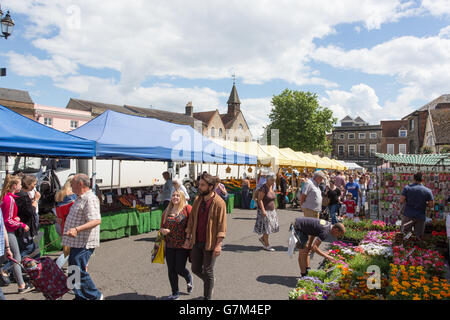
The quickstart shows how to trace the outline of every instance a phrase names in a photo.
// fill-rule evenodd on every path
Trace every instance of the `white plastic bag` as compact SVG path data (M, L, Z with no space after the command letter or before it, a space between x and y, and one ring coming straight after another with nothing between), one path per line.
M290 232L290 236L288 242L288 254L291 259L293 256L297 241L298 241L296 237L295 236L295 232L293 228L291 228Z

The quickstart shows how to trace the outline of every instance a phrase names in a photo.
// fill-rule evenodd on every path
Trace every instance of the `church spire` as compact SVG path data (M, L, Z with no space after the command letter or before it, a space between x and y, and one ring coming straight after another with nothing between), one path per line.
M237 91L235 84L235 82L233 82L233 86L231 91L230 96L227 102L228 106L228 114L237 114L240 110L240 104L241 104Z

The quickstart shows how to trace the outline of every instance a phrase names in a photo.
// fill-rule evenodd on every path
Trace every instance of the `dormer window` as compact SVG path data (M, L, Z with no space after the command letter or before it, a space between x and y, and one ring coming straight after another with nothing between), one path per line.
M399 131L398 136L401 137L407 137L407 130L405 129L399 129Z

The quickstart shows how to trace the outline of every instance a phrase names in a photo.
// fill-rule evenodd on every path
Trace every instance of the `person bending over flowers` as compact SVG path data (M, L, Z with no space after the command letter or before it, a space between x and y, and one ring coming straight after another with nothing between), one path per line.
M291 224L291 228L294 228L296 236L298 240L297 246L299 249L299 260L298 260L301 273L301 277L305 277L309 268L310 256L310 252L315 252L334 263L338 262L329 255L319 249L321 242L326 240L326 238L331 234L334 238L339 238L343 236L345 232L345 226L341 223L337 223L333 225L325 220L306 217L300 217L295 220L295 224Z

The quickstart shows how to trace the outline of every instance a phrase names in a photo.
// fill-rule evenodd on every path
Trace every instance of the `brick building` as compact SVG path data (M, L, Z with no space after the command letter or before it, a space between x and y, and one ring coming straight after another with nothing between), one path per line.
M427 121L428 116L430 111L437 109L441 109L450 104L450 94L444 94L425 105L419 109L401 119L408 121L408 135L409 147L410 153L416 154L420 152L425 140L425 132Z
M381 147L381 152L391 154L398 154L400 153L405 154L409 153L408 120L394 120L392 121L382 121L380 122L382 130Z
M375 154L377 152L381 152L381 142L382 130L381 125L370 125L359 117L353 119L349 116L347 116L341 120L341 127L334 127L331 140L332 144L332 157L336 159L348 162L354 162L368 169L374 169L377 165Z

